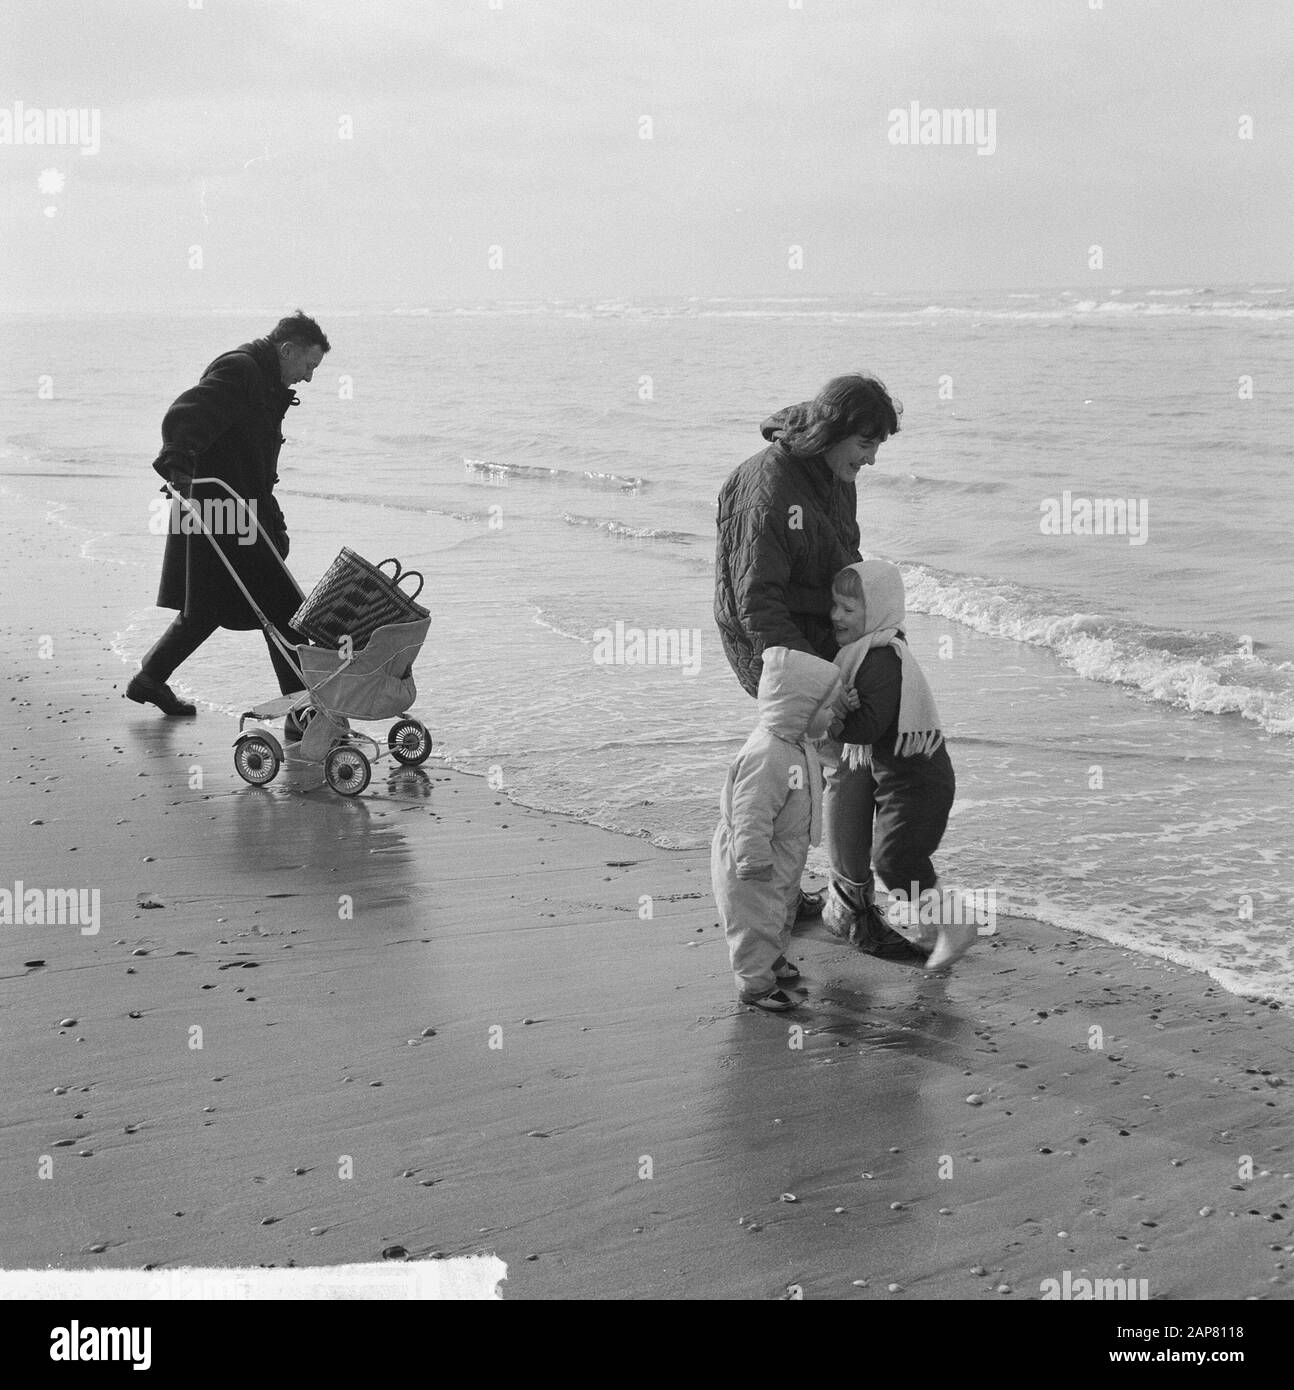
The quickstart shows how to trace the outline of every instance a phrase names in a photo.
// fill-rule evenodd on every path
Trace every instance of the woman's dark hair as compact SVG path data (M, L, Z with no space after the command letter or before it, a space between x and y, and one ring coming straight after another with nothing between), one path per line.
M318 346L326 353L330 350L329 341L318 323L299 309L294 313L281 319L267 336L269 342L277 346L288 341L301 346Z
M804 458L817 456L833 444L854 435L882 441L900 431L901 403L893 399L879 379L861 374L852 374L834 378L827 382L810 404L802 422L787 430L781 441L789 452Z

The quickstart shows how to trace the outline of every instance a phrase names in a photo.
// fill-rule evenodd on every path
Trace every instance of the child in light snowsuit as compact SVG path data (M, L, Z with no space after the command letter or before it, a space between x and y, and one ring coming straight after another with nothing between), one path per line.
M931 893L939 883L931 857L940 844L955 796L955 777L942 732L938 711L922 669L908 648L903 626L906 619L903 579L896 565L869 559L842 569L833 580L832 622L840 649L835 658L846 686L858 694L857 707L845 716L840 736L844 746L823 746L823 761L829 764L828 843L832 874L823 921L835 934L853 936L864 950L886 959L915 961L933 969L958 959L976 939L976 926L940 909L929 921L928 904L944 895ZM933 927L913 941L896 933L873 900L872 868L897 905L906 900L908 921Z
M785 958L799 899L799 886L810 843L818 842L821 813L821 774L812 741L826 734L843 694L839 670L830 662L787 647L769 647L763 651L763 668L758 687L759 722L732 763L721 796L721 815L712 844L712 886L725 930L736 985L741 1001L771 1011L789 1010L798 1002L777 987L800 974Z

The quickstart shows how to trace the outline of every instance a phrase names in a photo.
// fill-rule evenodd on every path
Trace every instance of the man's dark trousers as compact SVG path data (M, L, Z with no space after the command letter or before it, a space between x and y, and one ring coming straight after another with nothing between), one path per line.
M186 660L216 631L220 624L215 618L180 613L159 640L143 659L141 670L145 676L164 684L179 665ZM266 632L262 629L282 694L296 693L304 688L301 677ZM289 625L292 613L276 618L268 614L279 633L291 644L303 644L308 640Z

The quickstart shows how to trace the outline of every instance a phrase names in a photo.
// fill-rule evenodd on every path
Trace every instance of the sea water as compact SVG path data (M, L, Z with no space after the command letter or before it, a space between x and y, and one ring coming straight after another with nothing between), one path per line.
M681 849L708 844L725 769L756 714L725 662L712 619L715 496L727 472L762 447L758 422L845 370L873 371L903 403L902 427L857 484L864 553L898 561L908 584L911 644L937 695L958 777L958 798L938 864L945 882L996 893L997 906L1207 970L1231 991L1294 1001L1290 779L1294 754L1294 642L1289 446L1294 418L1294 292L1283 286L1023 291L926 299L708 299L307 309L319 315L334 348L287 418L278 492L292 536L291 568L307 590L343 544L421 570L433 627L414 674L439 759L494 780L509 797ZM170 617L152 606L162 541L147 528L162 412L216 354L267 330L281 309L256 312L6 318L4 488L54 501L95 561L130 567L134 592L111 635L124 662L135 664ZM263 646L255 634L220 634L176 675L175 687L232 711L276 693ZM75 480L88 474L119 480L114 511L89 513Z

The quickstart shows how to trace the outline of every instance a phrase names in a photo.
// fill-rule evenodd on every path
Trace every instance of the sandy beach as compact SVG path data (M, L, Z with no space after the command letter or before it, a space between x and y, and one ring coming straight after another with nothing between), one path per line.
M1145 1280L1150 1298L1288 1298L1294 1170L1289 1109L1294 1033L1286 1010L1227 994L1204 976L1031 922L1006 920L946 979L875 961L811 932L796 941L807 1004L793 1015L773 1018L735 1003L703 851L670 851L509 802L503 792L429 762L421 774L377 775L356 801L285 781L249 788L232 771L233 720L209 710L180 722L123 701L128 671L110 649L114 615L145 600L154 576L96 561L40 497L38 480L12 479L4 615L5 886L98 890L98 932L68 924L5 926L0 1009L5 1045L2 1262L7 1269L356 1264L398 1244L413 1258L495 1252L508 1266L504 1298L1035 1299L1062 1277ZM273 689L262 642L246 633L249 701ZM418 705L436 736L435 693L429 681Z

